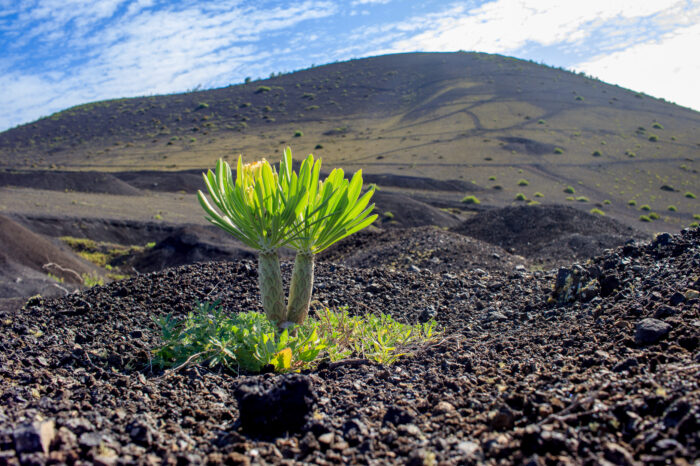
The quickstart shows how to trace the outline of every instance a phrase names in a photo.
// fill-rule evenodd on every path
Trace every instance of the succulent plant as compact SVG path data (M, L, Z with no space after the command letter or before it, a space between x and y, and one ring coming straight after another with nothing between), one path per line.
M302 163L298 174L292 170L292 150L287 148L281 161L279 174L265 159L245 165L239 156L235 183L229 164L219 159L214 173L210 170L203 176L211 198L218 211L211 205L202 191L198 192L199 202L207 213L209 221L226 231L245 244L259 251L259 283L263 307L268 318L281 330L303 322L308 313L313 283L314 255L349 235L370 225L378 216L370 215L375 205L367 205L375 189L371 187L361 196L362 174L360 169L348 182L342 169L334 169L324 181L319 181L321 160L309 155ZM289 302L285 305L278 250L285 245L297 251L290 287Z

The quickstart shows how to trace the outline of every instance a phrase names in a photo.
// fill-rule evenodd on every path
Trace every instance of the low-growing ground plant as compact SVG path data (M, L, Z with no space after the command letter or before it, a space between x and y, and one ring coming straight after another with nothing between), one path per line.
M604 216L606 215L605 212L597 208L594 208L589 211L592 214L597 215Z
M693 193L689 191L688 191L683 195L687 198L694 199L696 199L696 195Z
M518 181L518 185L521 186L528 186L529 184L529 182L525 179L521 179Z
M575 192L575 188L571 186L567 186L563 191L566 193L570 194L574 194Z
M674 205L669 205L667 208L668 210L672 212L676 212L678 210L676 206Z
M228 316L218 303L200 303L182 319L176 319L170 313L155 320L161 331L163 344L154 351L155 356L153 363L161 367L169 367L193 364L221 365L237 373L243 370L250 372L259 372L269 367L278 372L296 371L315 367L320 361L334 362L351 357L361 358L382 364L389 364L439 336L434 320L413 325L403 324L384 314L379 315L351 316L346 307L336 312L324 307L317 311L315 316L306 320L293 334L285 331L279 334L276 328L264 315L254 312L245 312Z
M629 200L628 203L629 206L636 206L637 203L636 200Z
M526 201L527 199L527 197L522 193L517 193L514 199L514 200L519 201Z
M651 207L649 205L645 204L641 206L640 205L640 210L647 211L651 211Z
M469 204L480 204L481 202L476 196L472 195L467 195L469 196L465 196L461 201L462 203Z
M538 198L542 198L545 196L540 192L535 192L533 195Z

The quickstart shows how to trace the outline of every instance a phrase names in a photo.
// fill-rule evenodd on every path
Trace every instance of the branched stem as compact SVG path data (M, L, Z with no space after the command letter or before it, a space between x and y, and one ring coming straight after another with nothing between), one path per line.
M282 325L286 320L287 311L285 307L284 293L279 258L277 250L263 251L259 253L259 266L258 270L259 282L263 308L269 320L278 326Z
M314 279L314 258L311 252L299 251L296 256L290 285L289 298L287 310L287 320L300 326L308 315Z

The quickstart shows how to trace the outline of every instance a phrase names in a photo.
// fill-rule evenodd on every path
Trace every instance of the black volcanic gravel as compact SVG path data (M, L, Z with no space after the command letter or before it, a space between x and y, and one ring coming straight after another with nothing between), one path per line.
M445 331L443 340L392 366L357 364L326 365L295 377L271 374L237 376L198 366L167 373L150 369L148 352L159 343L152 318L168 312L185 314L197 300L219 299L229 312L259 309L255 262L195 264L146 275L57 299L31 299L22 310L0 313L0 464L28 464L93 462L99 464L285 464L303 462L322 464L641 464L692 464L700 458L699 420L700 229L661 236L651 244L628 244L574 268L593 292L573 294L571 303L550 295L558 272L417 272L351 268L320 262L316 271L315 298L331 306L348 305L352 313L384 312L413 323L423 312L432 310ZM241 423L235 393L274 393L279 397L283 386L311 387L314 396L303 397L311 414L291 432L264 437L250 435ZM286 278L291 264L284 264Z

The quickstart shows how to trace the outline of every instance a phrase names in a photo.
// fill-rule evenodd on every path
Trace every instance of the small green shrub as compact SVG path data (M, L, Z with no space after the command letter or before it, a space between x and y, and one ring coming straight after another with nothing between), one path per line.
M692 228L696 228L700 226L700 223L696 222L693 222L689 224L689 227Z
M389 211L385 211L383 214L383 217L387 219L394 219L395 216L393 212Z
M592 152L592 155L596 157L598 157L602 156L602 153L598 150L596 150Z
M538 124L542 124L540 125L546 124L546 120L542 119L539 119L538 122Z
M584 97L580 96L578 96L574 99L577 101L584 101Z
M544 196L541 192L535 192L534 195L534 197L541 198L545 197Z
M281 334L263 313L247 312L227 316L217 303L200 303L183 319L177 320L170 314L154 319L160 329L163 345L154 350L154 363L162 368L192 364L205 364L210 367L222 366L237 374L242 370L249 372L259 372L270 365L276 372L287 372L313 368L322 360L333 362L351 357L362 358L382 364L390 364L438 336L435 321L413 325L403 324L384 314L379 315L351 316L346 307L336 312L326 308L320 310L315 318L309 318L289 332L286 328Z
M255 93L258 94L269 92L271 89L270 87L264 86L260 86L256 89Z
M693 217L693 219L698 220L700 220L700 214L694 214Z
M650 222L652 221L650 217L646 215L641 215L639 218L640 221L645 222Z
M589 202L589 199L587 197L583 196L580 196L576 198L576 201L581 202Z
M636 200L629 200L628 203L629 206L636 206L637 203Z
M104 285L104 279L96 274L91 274L83 273L82 276L83 285L89 288L99 285Z
M659 214L655 213L656 212L652 212L648 214L649 218L653 220L656 220L660 218Z
M597 215L604 216L606 215L605 212L597 208L594 208L589 211L592 214Z
M496 176L491 176L487 179L489 179L489 181L494 181L496 180Z
M514 199L514 200L519 201L525 201L527 200L526 196L522 193L517 193Z
M696 199L696 195L693 193L689 191L688 191L683 195L687 198L694 199Z
M529 184L529 182L528 181L524 179L520 179L518 182L518 185L521 186L528 186Z
M50 279L59 283L63 283L64 281L64 279L63 278L53 274L49 272L47 275Z
M461 201L462 203L469 204L479 204L481 203L479 199L476 196L472 195L468 195L470 196L465 196Z
M648 140L652 142L657 142L658 140L658 136L653 134L649 136Z
M667 208L668 210L672 212L676 212L678 210L676 206L674 205L669 205Z
M303 132L299 130L297 130L296 132L295 130L294 137L301 137L303 136Z
M316 150L319 149L323 149L323 145L321 144L315 144L317 145L313 148Z
M628 157L632 158L636 157L636 153L632 151L626 151L625 153Z
M664 129L664 128L660 123L656 122L652 125L653 128L658 129Z
M651 211L651 207L649 205L645 204L641 206L640 205L640 210L647 211Z
M606 205L610 205L612 202L609 200L607 199L603 201L603 204Z
M204 109L209 108L209 104L202 102L203 103L199 103L197 107L198 111L200 109Z
M575 192L575 188L571 186L567 186L563 191L566 193L570 194L574 194Z
M540 205L540 202L539 202L535 200L529 200L527 203L528 206Z
M565 200L570 201L575 201L576 198L573 196L569 196L565 198Z
M554 153L557 154L563 154L564 152L565 151L561 148L557 147L554 149Z

